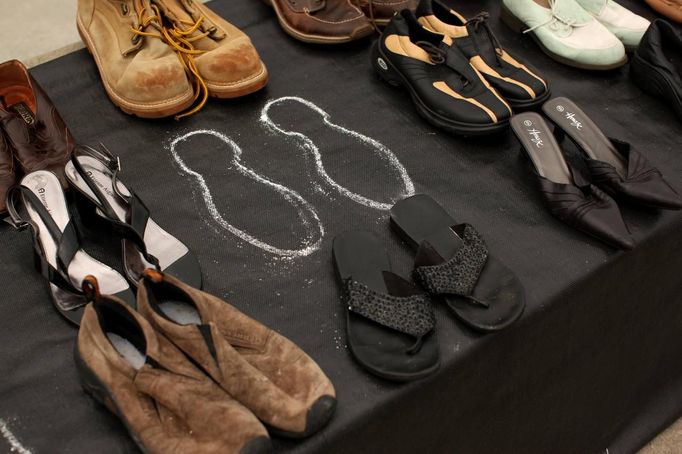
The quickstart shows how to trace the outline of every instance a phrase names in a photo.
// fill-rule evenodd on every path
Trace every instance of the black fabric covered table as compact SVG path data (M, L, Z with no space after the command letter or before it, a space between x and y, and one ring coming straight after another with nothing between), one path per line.
M183 121L146 121L123 114L107 100L92 58L83 50L36 68L32 73L43 84L79 141L96 146L101 141L122 158L122 179L144 199L156 221L185 242L200 257L207 289L292 339L316 359L336 385L339 401L336 417L322 433L302 442L275 441L281 451L307 453L568 453L632 453L682 413L682 213L649 211L623 206L624 216L639 244L632 252L620 253L557 222L544 208L513 135L471 141L436 131L418 117L406 95L380 82L369 68L369 41L338 47L307 46L284 35L267 5L255 0L215 0L210 6L250 34L272 75L265 91L237 101L211 101L201 113ZM518 273L527 290L528 306L522 319L507 331L483 337L466 329L439 306L437 326L443 365L437 374L418 382L398 386L368 375L354 363L345 346L345 313L331 262L331 241L336 234L351 229L372 230L384 241L396 269L405 276L410 273L412 252L390 231L386 207L412 190L431 194L459 220L475 225L487 241L490 251ZM121 453L135 450L120 422L81 391L71 356L76 333L51 306L46 286L33 267L30 233L1 228L3 298L0 307L0 418L19 441L33 453ZM484 8L491 12L493 26L509 49L536 65L550 79L554 93L574 99L608 134L629 141L665 173L669 182L682 191L682 127L670 110L632 85L625 68L605 74L578 71L551 61L528 37L514 34L500 22L498 1L455 2L468 16ZM267 113L280 129L306 135L285 135L259 121L266 102L287 96L303 98L328 114L326 125L320 112L296 99L279 99ZM99 242L89 237L93 254L109 256L116 245L108 237ZM636 0L621 3L651 19L654 14ZM196 134L171 146L175 137L201 130L213 131ZM316 169L315 146L329 181ZM392 155L405 167L403 177ZM206 190L211 191L212 205L206 203ZM10 447L2 438L0 452Z

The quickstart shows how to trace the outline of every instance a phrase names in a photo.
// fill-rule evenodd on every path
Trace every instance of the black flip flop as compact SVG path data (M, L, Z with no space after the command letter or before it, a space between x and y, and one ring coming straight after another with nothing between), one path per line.
M388 257L377 238L369 232L348 232L335 237L333 245L333 253L336 270L345 293L345 300L348 306L347 317L347 341L351 352L359 363L369 371L383 378L396 381L408 381L425 377L438 369L440 363L437 340L433 332L435 325L435 317L430 299L410 283L392 272Z
M413 196L396 203L390 212L392 225L401 237L417 249L414 277L431 294L443 296L448 306L459 319L471 328L482 331L497 331L509 326L521 316L525 306L525 293L523 287L513 272L489 255L486 245L473 227L467 224L458 224L438 203L428 196L423 194Z

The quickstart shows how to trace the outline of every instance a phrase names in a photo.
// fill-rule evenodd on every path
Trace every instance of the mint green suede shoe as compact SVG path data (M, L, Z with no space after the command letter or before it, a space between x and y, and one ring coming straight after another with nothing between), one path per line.
M576 2L624 43L626 51L634 51L638 45L649 26L650 22L611 0L576 0Z
M627 63L624 46L618 38L586 11L574 0L510 0L502 0L502 20L515 31L529 33L535 40L544 52L554 59L567 65L589 70L607 70L619 67ZM538 2L545 3L543 7Z

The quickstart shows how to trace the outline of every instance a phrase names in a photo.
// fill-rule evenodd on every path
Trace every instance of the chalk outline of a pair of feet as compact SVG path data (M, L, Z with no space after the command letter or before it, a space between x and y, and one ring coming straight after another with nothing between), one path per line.
M175 162L183 173L192 177L202 196L211 218L218 226L244 241L265 251L281 257L292 258L307 256L319 250L324 236L324 228L313 205L294 190L275 182L245 166L241 162L242 150L236 142L223 133L208 128L189 132L175 138L169 143L168 148ZM232 151L231 163L242 175L272 188L297 209L299 217L306 231L301 248L295 249L282 249L265 242L230 224L222 215L215 205L211 191L202 175L188 167L177 151L177 145L197 135L209 135L217 138L227 145ZM317 174L326 185L345 197L361 205L380 210L389 210L394 203L379 202L353 192L339 184L328 175L324 167L320 150L310 138L302 133L283 129L270 119L269 112L271 107L289 102L300 103L320 115L324 124L337 132L351 136L370 148L381 158L388 162L400 176L403 186L402 193L397 196L401 198L415 194L414 185L404 167L390 149L376 140L357 132L331 122L331 115L310 101L295 96L285 96L268 101L261 111L259 122L268 132L295 139L296 146L304 152L312 154Z

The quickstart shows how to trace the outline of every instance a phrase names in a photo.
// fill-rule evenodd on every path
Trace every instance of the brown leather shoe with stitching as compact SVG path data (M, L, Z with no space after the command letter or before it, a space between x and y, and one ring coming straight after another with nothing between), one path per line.
M8 176L9 168L14 168L7 155L7 149L13 154L20 171L25 174L40 170L48 170L56 174L65 189L67 185L64 175L64 166L69 159L75 146L75 141L51 100L21 62L13 60L0 64L0 125L6 139L0 138L0 187L12 179Z
M307 437L322 428L330 420L336 405L335 391L331 383L316 363L291 341L242 313L234 307L218 298L188 286L168 275L147 269L138 287L138 309L157 331L162 333L194 361L228 393L248 408L276 434L293 438Z
M362 9L368 19L378 27L382 27L386 26L392 17L397 13L404 9L408 9L413 12L415 12L418 1L416 0L352 0L353 3Z
M347 42L362 38L372 34L373 27L361 9L351 3L351 0L263 0L268 4L272 6L284 31L293 37L304 42L324 44L335 44Z
M0 132L0 213L5 212L7 208L6 205L6 194L8 189L15 184L16 180L14 165L14 160L8 143L1 129Z
M142 452L153 454L180 453L263 454L271 451L271 444L266 430L252 413L232 398L188 361L186 357L165 338L159 334L134 310L116 298L97 295L96 280L90 276L83 282L94 302L86 307L79 331L75 352L75 359L79 375L85 390L117 416L123 423Z

